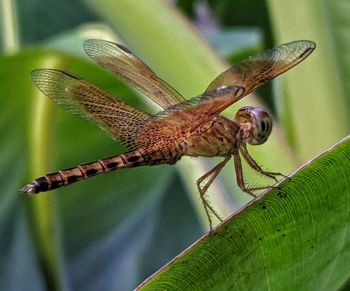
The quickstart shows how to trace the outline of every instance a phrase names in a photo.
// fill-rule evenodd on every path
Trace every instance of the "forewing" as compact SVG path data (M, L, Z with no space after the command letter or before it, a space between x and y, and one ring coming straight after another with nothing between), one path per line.
M312 53L316 46L314 42L305 40L300 40L280 45L272 49L263 52L247 59L227 70L221 74L213 81L209 85L205 91L211 91L222 86L239 86L244 88L246 94L248 94L277 76L290 69L302 61Z
M101 40L91 39L85 41L84 48L87 54L99 64L103 67L124 80L150 98L155 102L165 109L169 107L185 100L184 97L168 84L157 76L149 67L124 46L107 41Z
M159 121L162 120L162 124L167 123L187 127L191 132L199 126L207 122L226 108L262 85L304 60L315 49L315 44L310 41L295 41L278 46L270 50L265 51L253 57L247 59L235 66L222 73L209 85L204 94L169 108L161 112L155 117L154 122L156 127Z
M163 125L166 124L170 126L175 126L191 132L192 131L202 124L206 123L226 107L228 106L227 104L232 102L232 100L237 100L246 94L245 93L244 88L236 86L223 86L214 90L206 92L199 96L185 101L160 112L155 116L153 118L153 124L151 125L157 127L159 122Z
M51 69L40 69L32 71L32 78L37 87L46 95L58 104L68 111L83 118L96 123L102 129L108 133L114 138L119 139L125 146L132 147L135 143L135 136L146 126L146 121L150 115L127 104L92 84L78 77L64 71Z

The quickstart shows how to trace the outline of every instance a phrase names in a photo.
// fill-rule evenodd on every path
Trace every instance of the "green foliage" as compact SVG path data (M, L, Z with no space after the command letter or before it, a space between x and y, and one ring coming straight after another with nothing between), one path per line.
M350 139L349 137L338 144L331 150L323 154L296 172L291 179L280 184L280 189L275 189L260 196L240 210L221 225L210 235L204 237L157 273L153 279L141 286L140 290L308 290L336 290L346 282L348 275L349 257L345 255L350 251L350 233L347 226L349 222L350 192Z

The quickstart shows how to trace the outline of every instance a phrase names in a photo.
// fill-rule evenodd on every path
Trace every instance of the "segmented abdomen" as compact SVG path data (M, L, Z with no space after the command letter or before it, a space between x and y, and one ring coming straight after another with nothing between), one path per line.
M126 153L93 162L80 165L76 167L67 169L52 173L36 179L31 183L21 189L22 192L30 194L34 194L51 190L74 183L75 182L103 173L113 171L124 168L129 168L147 164L144 158L139 151L136 150L131 152Z

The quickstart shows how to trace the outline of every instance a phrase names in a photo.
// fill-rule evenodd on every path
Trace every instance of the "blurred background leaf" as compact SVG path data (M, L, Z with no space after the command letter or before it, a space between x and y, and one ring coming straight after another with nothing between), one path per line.
M136 106L155 112L158 110L138 94L87 60L82 50L82 41L87 38L108 39L124 43L151 66L160 75L188 98L200 94L211 80L228 66L214 52L213 47L229 61L234 62L274 44L301 38L315 40L318 46L316 52L303 64L259 91L262 97L256 100L253 95L224 113L231 118L238 106L264 103L276 115L276 125L270 141L260 147L251 148L253 155L263 166L287 173L343 137L349 131L348 118L347 51L349 47L347 12L349 7L344 1L303 2L297 1L285 5L273 0L259 1L174 1L175 7L167 1L86 0L82 1L0 0L1 35L0 82L2 106L0 121L1 147L1 231L0 290L34 289L93 290L125 290L133 288L202 235L207 226L195 188L195 180L210 167L206 159L185 159L176 167L162 166L131 169L98 177L70 187L35 197L21 197L17 190L37 175L123 152L122 147L92 125L76 118L50 102L35 88L30 79L30 70L42 67L57 67L74 73ZM238 190L235 183L233 166L229 164L209 193L214 207L226 216L246 203L249 198ZM245 168L248 181L261 181ZM36 139L34 132L43 132L42 141ZM43 116L39 124L35 116ZM44 114L39 115L39 103ZM179 10L188 16L187 20ZM52 226L51 232L45 227Z

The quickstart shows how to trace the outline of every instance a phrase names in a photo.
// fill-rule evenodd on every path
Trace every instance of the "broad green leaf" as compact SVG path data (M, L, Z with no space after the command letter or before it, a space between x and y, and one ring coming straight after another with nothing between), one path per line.
M28 61L25 57L13 67L14 63L9 64L6 58L0 57L0 64L1 111L0 124L1 147L0 154L0 183L1 187L0 196L1 203L0 210L0 242L1 246L0 273L0 289L7 290L19 290L25 288L36 290L45 287L45 282L35 250L28 224L25 199L19 194L18 190L25 179L28 160L27 155L26 138L27 134L26 129L26 123L27 112L25 109L29 107L30 101L27 97L31 90L29 86L30 80L25 75L20 76L21 68L28 66ZM12 75L12 81L9 79Z
M290 181L287 180L280 184L280 189L275 189L262 195L241 209L217 228L211 235L203 237L139 287L143 290L320 290L336 290L342 286L350 276L350 179L350 137L347 137L322 154L306 164L294 173Z

